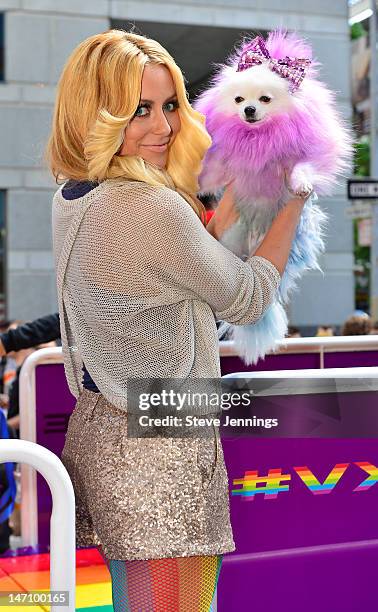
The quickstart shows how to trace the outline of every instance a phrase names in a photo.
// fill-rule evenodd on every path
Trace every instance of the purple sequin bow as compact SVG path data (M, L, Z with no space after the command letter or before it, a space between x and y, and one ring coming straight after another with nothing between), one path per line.
M311 63L310 59L291 58L287 56L283 59L273 59L270 55L263 38L259 36L254 39L244 50L240 57L238 64L237 71L242 71L257 65L267 62L270 69L280 76L289 80L289 89L290 93L294 93L299 87L305 76L307 68Z

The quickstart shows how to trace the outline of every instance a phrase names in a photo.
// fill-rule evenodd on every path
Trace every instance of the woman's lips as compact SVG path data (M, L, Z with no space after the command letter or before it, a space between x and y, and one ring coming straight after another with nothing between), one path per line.
M153 151L159 152L163 152L167 150L168 146L167 142L166 144L154 145L140 145L147 148Z

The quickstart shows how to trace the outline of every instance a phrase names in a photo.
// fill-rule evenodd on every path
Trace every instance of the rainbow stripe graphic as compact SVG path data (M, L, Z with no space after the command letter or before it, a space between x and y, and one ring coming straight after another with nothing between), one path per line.
M263 494L265 499L276 499L279 493L289 491L289 485L282 485L281 482L286 482L291 480L291 474L282 474L282 468L277 468L275 469L270 469L267 476L258 476L258 471L246 471L244 477L240 479L234 479L232 484L242 484L242 489L232 489L231 494L234 495L240 495L252 501L256 495Z
M280 492L289 491L289 484L285 485L280 483L291 481L291 474L282 474L282 469L277 468L275 469L270 469L267 476L259 476L257 470L250 471L246 471L244 477L240 479L234 479L232 484L238 484L242 485L242 489L232 489L230 494L241 496L251 501L258 494L263 494L265 499L276 499ZM293 469L310 492L315 495L323 495L331 493L351 463L338 463L333 468L323 482L319 481L310 469L306 466L293 467ZM353 489L353 492L359 492L368 490L378 483L378 467L366 461L353 463L369 475L360 485Z
M360 485L356 487L353 491L364 491L375 485L378 481L378 468L370 463L368 462L355 462L355 466L356 465L369 474L369 477L364 480Z
M76 612L113 612L111 581L110 574L99 552L95 548L91 549L77 549L76 554ZM36 590L48 592L50 583L50 557L49 553L37 554L0 558L0 591L8 591L24 593ZM50 605L12 605L7 608L15 612L50 611ZM6 607L0 609L5 611Z
M331 493L345 472L349 465L349 463L339 463L341 464L336 464L323 483L318 480L307 466L297 467L293 468L308 489L315 495Z

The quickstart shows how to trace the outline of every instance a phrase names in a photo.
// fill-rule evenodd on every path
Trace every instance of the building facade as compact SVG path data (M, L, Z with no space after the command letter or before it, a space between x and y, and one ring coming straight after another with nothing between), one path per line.
M159 40L173 55L185 74L190 94L194 95L212 73L212 62L221 62L243 34L267 31L278 26L294 29L312 43L317 58L323 65L321 77L336 92L344 117L350 117L350 50L347 0L287 0L283 3L279 0L151 0L0 0L0 185L0 220L3 224L0 233L0 252L3 256L2 288L4 316L28 320L57 310L51 236L51 199L56 186L47 169L43 156L50 125L57 81L65 61L72 50L84 38L112 27L131 28ZM332 198L323 198L320 203L328 212L330 219L326 253L322 259L323 273L308 272L301 282L299 290L293 297L289 310L290 322L305 329L318 324L340 324L354 308L353 246L351 221L345 216L346 190L342 185Z

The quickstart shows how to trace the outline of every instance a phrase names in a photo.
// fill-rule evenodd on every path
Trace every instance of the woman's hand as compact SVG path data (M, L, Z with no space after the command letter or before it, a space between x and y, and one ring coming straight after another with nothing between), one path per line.
M227 184L223 195L217 206L213 215L206 227L206 230L215 238L219 240L225 230L236 222L239 217L239 213L236 209L232 185L233 185L233 181Z

